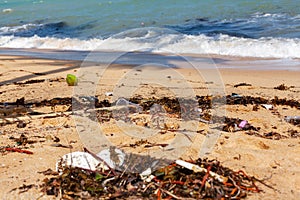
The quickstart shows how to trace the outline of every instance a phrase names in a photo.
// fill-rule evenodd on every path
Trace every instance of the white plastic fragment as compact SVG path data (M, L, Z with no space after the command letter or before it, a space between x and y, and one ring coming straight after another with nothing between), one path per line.
M59 171L60 169L60 167L65 167L67 166L72 167L76 167L89 170L93 170L93 171L100 168L101 166L104 170L108 170L108 167L104 165L101 161L95 158L90 154L86 152L74 152L66 154L62 157L62 158L57 161L56 166L56 170Z
M126 154L121 150L116 148L111 148L109 149L105 149L99 152L97 155L100 158L108 165L109 165L109 167L114 169L119 166L122 166L124 162Z
M261 106L268 110L273 109L273 105L269 104L261 104Z
M239 131L243 129L241 128L236 124L234 124L234 128L233 131Z
M244 96L234 93L232 93L231 97L236 98L242 98Z
M94 158L94 156L87 152L74 152L66 154L60 159L57 161L56 165L56 169L59 173L62 168L69 166L70 167L76 167L80 168L94 171L97 170L109 170L109 168L115 168L118 166L122 166L124 162L125 158L125 154L120 149L114 148L108 148L110 149L105 149L101 151ZM99 159L96 158L98 157Z
M153 104L150 109L151 121L151 126L156 128L159 129L163 129L165 126L165 121L166 109L165 111L164 107L159 104Z
M142 180L145 180L146 179L151 175L152 171L150 167L148 168L144 171L141 173L140 174Z
M156 177L153 175L151 175L144 180L149 183L150 182Z
M105 95L108 96L113 96L113 92L105 92Z
M202 172L207 173L207 169L203 168L199 166L182 160L176 160L176 164L177 164L190 170L194 171L195 173ZM227 178L213 172L209 171L210 176L211 176L220 182L227 182Z
M195 165L191 163L185 162L187 161L180 160L176 160L176 164L177 164L190 170L194 170L192 169L197 165Z
M285 116L285 118L284 118L286 122L300 122L300 116Z
M116 106L123 106L127 108L128 109L128 113L138 113L142 112L143 108L138 104L133 103L129 101L124 98L119 98L116 102Z

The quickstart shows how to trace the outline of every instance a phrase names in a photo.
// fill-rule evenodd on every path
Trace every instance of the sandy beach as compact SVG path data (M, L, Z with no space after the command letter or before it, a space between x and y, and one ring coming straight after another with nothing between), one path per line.
M83 151L83 146L96 152L95 144L88 144L89 139L82 134L78 128L70 111L71 102L56 104L54 98L69 99L76 93L76 88L83 84L80 80L83 79L82 70L82 62L78 61L55 60L18 56L0 55L0 94L1 110L0 143L1 149L0 178L1 188L0 195L1 199L55 199L55 197L44 194L39 186L43 183L45 176L42 172L48 169L55 170L56 161L65 154L76 151ZM156 66L133 66L122 64L114 64L98 73L93 70L93 63L84 63L89 66L85 69L100 80L94 84L94 94L100 101L107 100L111 102L115 101L117 97L138 97L142 99L170 97L220 95L239 95L267 99L270 105L273 98L291 100L300 103L300 70L252 70L248 68L220 68L195 70L194 68L168 68ZM300 195L300 127L284 121L285 116L300 116L299 108L288 105L273 104L273 108L269 110L260 105L248 103L244 105L222 105L222 109L228 118L235 118L246 120L254 127L260 127L256 135L244 130L232 132L223 131L213 144L211 151L206 157L219 160L224 166L237 170L243 170L248 174L264 181L268 186L257 183L262 192L258 193L249 193L247 199L298 199ZM117 146L124 146L135 142L140 139L124 133L112 120L101 124L102 131L108 140ZM199 133L193 138L192 143L180 157L184 159L197 159L206 136L210 131L209 125L197 121L195 131ZM170 132L147 138L152 143L164 142L168 143L172 140L175 134ZM16 146L22 134L27 141L19 146L34 154L5 151L3 147ZM67 74L78 74L79 81L78 86L68 86L65 80ZM127 151L144 154L152 150L140 148L123 148ZM23 97L25 104L33 104L32 108L13 105L18 100L22 102ZM170 128L175 129L180 120L175 117ZM274 88L283 84L287 87L281 90ZM252 60L247 61L247 65L251 65ZM114 92L111 97L107 92ZM273 133L269 138L267 134Z

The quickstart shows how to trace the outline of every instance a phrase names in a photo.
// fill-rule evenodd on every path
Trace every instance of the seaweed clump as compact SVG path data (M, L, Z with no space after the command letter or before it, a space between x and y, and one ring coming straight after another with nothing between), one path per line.
M202 170L198 171L193 169L189 169L174 162L153 172L146 177L144 177L137 173L131 173L127 171L119 171L110 169L106 171L100 170L94 171L83 169L66 167L61 174L50 178L45 178L42 185L42 191L48 195L54 195L63 199L97 199L101 198L108 199L166 199L222 199L238 199L245 198L249 192L258 192L262 191L255 184L256 181L262 182L254 177L248 176L244 171L234 171L221 165L219 161L215 160L199 159L188 163Z

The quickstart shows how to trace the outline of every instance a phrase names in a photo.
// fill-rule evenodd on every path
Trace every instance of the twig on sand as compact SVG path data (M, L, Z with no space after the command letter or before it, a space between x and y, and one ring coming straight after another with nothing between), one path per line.
M7 151L15 152L29 154L33 154L33 152L27 150L23 150L19 148L11 147L5 147L4 150Z

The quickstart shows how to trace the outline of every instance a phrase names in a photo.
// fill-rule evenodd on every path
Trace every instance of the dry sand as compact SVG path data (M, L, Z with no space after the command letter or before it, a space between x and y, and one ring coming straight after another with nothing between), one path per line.
M116 65L106 70L103 74L92 71L100 80L95 86L96 91L94 95L101 99L114 100L118 95L125 96L138 96L146 98L152 97L179 96L187 94L198 95L239 93L237 94L271 99L275 96L300 101L300 71L288 71L280 70L272 71L236 69L203 70L199 73L193 69L163 69L158 67L136 68L129 66ZM243 170L248 174L263 180L274 189L259 184L257 185L264 191L260 193L250 193L247 199L300 199L300 140L289 136L289 131L294 130L299 133L300 128L286 122L282 119L288 115L300 115L299 109L283 106L276 106L275 111L267 110L261 107L257 111L253 111L253 105L226 105L226 116L248 120L253 126L261 128L260 133L275 131L289 138L276 140L247 135L242 131L232 133L222 132L208 157L218 159L223 165L236 170ZM30 155L14 152L2 151L0 166L1 188L0 195L1 199L53 199L54 197L44 195L38 187L45 177L41 172L50 168L55 170L55 163L62 155L74 151L82 151L83 146L92 147L88 144L82 142L86 139L84 135L79 136L72 115L67 115L51 118L39 118L25 119L26 127L18 128L16 123L11 124L3 123L0 128L0 146L15 145L13 138L19 138L22 133L35 143L25 145L34 154ZM75 74L80 73L80 62L39 59L26 57L6 56L0 56L0 102L14 102L24 96L26 103L52 99L58 97L71 97L74 93L74 87L68 86L65 81L66 74L70 73ZM137 140L125 134L122 135L114 123L105 123L102 128L108 139L116 145L129 144ZM205 136L199 133L193 141L192 145L180 157L197 159ZM48 106L43 106L34 111L46 113L58 113L67 111L68 107L60 105L54 107ZM154 142L172 140L172 135L164 134L148 139ZM1 115L1 119L18 118L20 114L13 111L6 116ZM273 89L281 84L292 87L284 91ZM207 131L207 125L199 122L197 129ZM34 185L27 191L16 189L24 185ZM52 145L58 143L67 146L71 144L72 148L57 147ZM248 83L252 86L233 87L240 83ZM114 91L114 97L105 96L105 92ZM36 83L25 82L31 80L42 80ZM55 137L60 139L59 143L54 141ZM144 152L141 148L134 151ZM26 109L22 115L26 117ZM90 71L95 69L91 66Z

